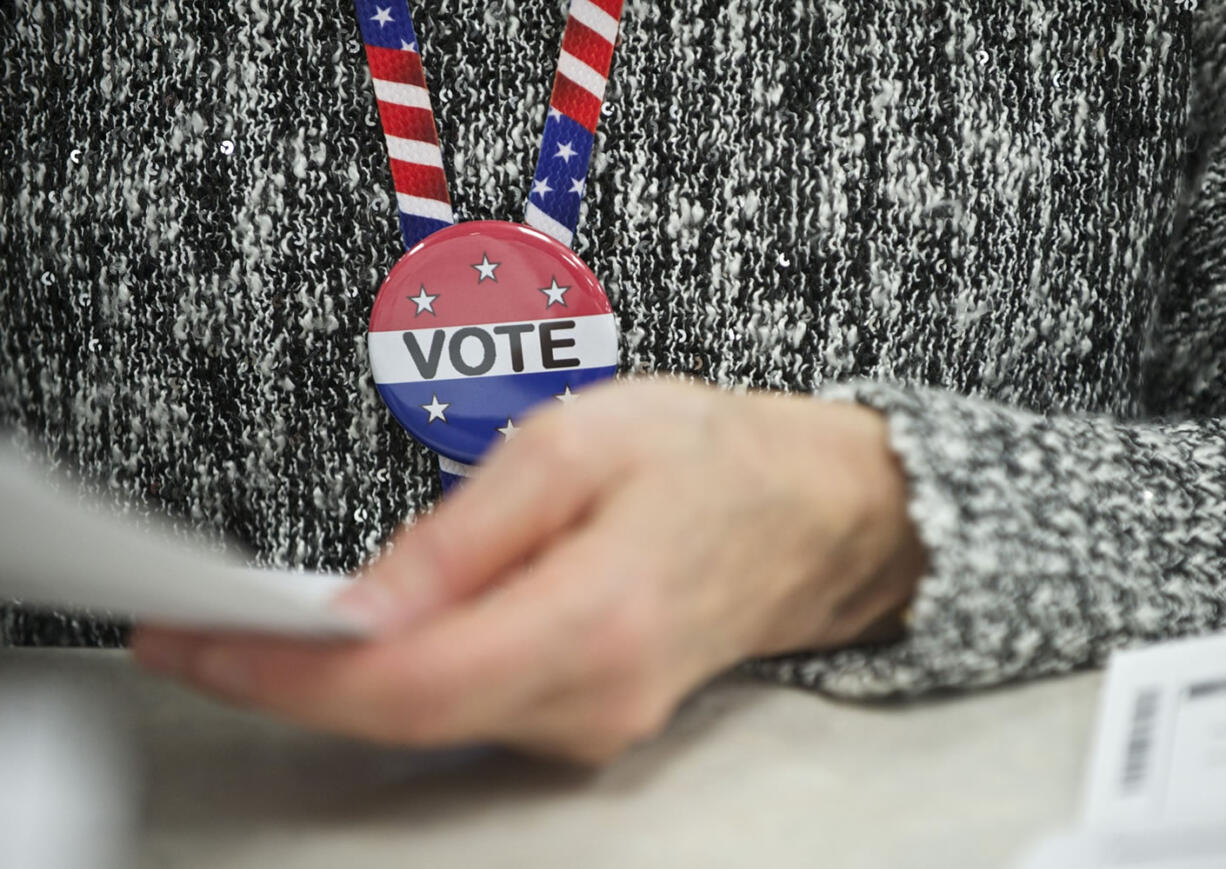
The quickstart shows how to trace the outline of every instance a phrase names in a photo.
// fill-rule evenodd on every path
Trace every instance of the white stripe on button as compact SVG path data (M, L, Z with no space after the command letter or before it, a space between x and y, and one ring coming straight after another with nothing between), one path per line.
M574 344L556 349L558 358L577 358L580 364L570 368L546 368L543 363L538 329L541 324L558 323L558 319L518 321L513 325L532 325L534 330L520 335L521 371L513 371L508 335L491 334L494 327L512 325L508 323L472 324L490 335L496 354L489 369L478 375L460 373L451 361L451 339L456 332L469 326L430 327L428 315L421 317L412 330L370 331L367 336L372 374L376 384L413 383L560 371L571 371L614 366L617 362L616 325L612 314L596 314L566 318L574 323L573 327L559 328L552 333L557 340L574 340ZM424 357L429 356L436 332L444 332L435 377L427 378L420 372L406 343L405 334L409 334ZM474 335L463 340L457 349L463 363L472 367L480 362L481 343Z

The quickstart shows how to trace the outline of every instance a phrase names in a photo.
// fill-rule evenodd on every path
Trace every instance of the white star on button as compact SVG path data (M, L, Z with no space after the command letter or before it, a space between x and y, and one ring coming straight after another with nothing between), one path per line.
M407 51L417 51L417 47L415 42L411 43L401 39L401 49Z
M380 22L381 27L392 22L391 7L383 8L380 7L371 20Z
M580 178L576 178L571 180L571 187L569 192L581 195L583 194L584 179Z
M541 196L543 198L548 193L552 191L552 189L548 184L546 179L538 179L533 182L532 194Z
M563 393L554 395L554 398L566 404L568 404L578 398L578 395L572 392L571 388L567 385Z
M570 288L569 286L559 286L555 278L551 278L551 287L547 288L542 288L538 291L545 293L548 299L547 304L547 308L551 307L554 303L566 306L564 295Z
M505 440L509 440L515 436L517 432L517 429L512 420L508 417L506 426L497 429L498 432L503 435Z
M495 271L502 263L491 263L488 259L487 255L483 251L483 261L479 264L474 264L470 266L479 272L478 284L487 279L497 282Z
M560 120L562 116L561 112L557 109L551 106L548 111L548 118L551 120Z
M428 294L423 284L417 297L406 297L417 305L417 310L414 316L418 316L423 312L428 312L435 316L437 314L433 309L433 304L439 295L432 295Z
M432 394L432 402L421 406L421 409L425 410L429 413L428 424L438 420L447 422L445 411L450 407L450 403L446 403L440 402L436 394Z
M556 158L561 158L568 163L570 158L577 155L577 153L572 147L570 142L559 143L557 152L555 155Z

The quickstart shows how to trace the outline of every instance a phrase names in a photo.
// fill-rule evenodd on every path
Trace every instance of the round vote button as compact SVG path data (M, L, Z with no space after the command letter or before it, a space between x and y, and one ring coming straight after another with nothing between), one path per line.
M569 401L582 386L615 375L617 359L617 329L608 299L593 273L569 248L529 226L499 221L463 222L431 234L399 260L379 290L371 315L368 342L372 372L379 391L394 417L416 438L449 459L472 465L492 444L513 436L526 410L545 401Z

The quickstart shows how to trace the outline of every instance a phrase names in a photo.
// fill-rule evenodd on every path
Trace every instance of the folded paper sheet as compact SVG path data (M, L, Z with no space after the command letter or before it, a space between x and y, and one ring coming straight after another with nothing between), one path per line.
M65 610L98 612L145 621L186 626L339 637L362 635L364 626L328 608L327 600L348 581L340 576L253 569L173 540L170 536L134 526L87 505L68 485L50 486L46 473L21 459L11 446L0 447L0 599Z

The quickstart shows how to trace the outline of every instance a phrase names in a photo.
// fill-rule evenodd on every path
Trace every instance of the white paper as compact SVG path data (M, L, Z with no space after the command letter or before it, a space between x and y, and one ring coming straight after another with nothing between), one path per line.
M1100 705L1098 730L1086 787L1085 824L1092 829L1132 830L1155 827L1226 829L1226 636L1217 635L1117 653L1111 660Z
M0 447L0 598L62 609L98 611L164 624L325 636L356 636L366 633L365 626L328 608L327 600L348 581L338 576L251 569L192 548L161 535L136 528L118 518L84 508L75 493L51 489L41 473L18 458L10 446Z
M1060 867L1162 869L1221 869L1226 866L1226 635L1176 641L1116 653L1110 661L1100 701L1097 729L1085 787L1083 827L1078 833L1045 840L1024 867Z
M1172 642L1116 653L1110 661L1100 700L1094 748L1087 772L1082 828L1042 839L1016 866L1020 869L1222 869L1226 866L1226 634Z

